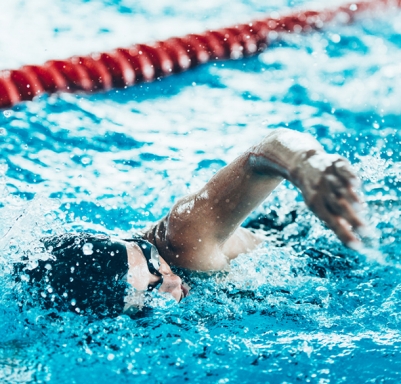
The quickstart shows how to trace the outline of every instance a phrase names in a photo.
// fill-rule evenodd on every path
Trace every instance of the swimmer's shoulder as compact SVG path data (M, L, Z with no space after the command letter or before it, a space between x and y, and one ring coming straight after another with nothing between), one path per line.
M176 228L167 215L156 223L147 228L143 233L143 237L154 245L158 250L160 255L171 267L175 267L187 269L194 271L218 271L227 269L229 261L222 251L221 247L210 239L203 238L200 234L185 230L182 232Z

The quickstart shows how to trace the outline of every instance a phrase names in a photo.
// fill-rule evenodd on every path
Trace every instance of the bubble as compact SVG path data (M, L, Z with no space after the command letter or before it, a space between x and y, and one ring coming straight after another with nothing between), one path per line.
M93 244L91 243L87 243L83 245L82 250L85 256L86 255L92 255L93 253Z
M337 34L333 34L331 37L331 41L334 43L339 43L341 40L341 36Z
M87 165L91 163L91 158L89 157L84 157L81 159L81 163L84 165Z
M30 279L28 278L30 277L24 274L23 273L20 277L22 281L27 282L29 282Z
M71 305L74 306L76 305L76 300L74 299L71 300Z

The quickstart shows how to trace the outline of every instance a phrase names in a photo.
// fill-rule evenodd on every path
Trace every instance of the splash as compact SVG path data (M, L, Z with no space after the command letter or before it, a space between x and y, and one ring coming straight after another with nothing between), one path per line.
M171 79L113 93L83 97L68 95L45 97L1 115L0 230L0 321L0 380L6 382L64 382L97 381L176 382L187 377L190 382L244 382L251 376L255 382L342 382L379 381L385 376L389 381L400 382L399 353L401 347L400 244L400 135L399 92L394 86L399 80L399 16L395 14L373 24L363 20L354 26L337 28L308 36L297 35L274 41L270 51L252 59L206 66ZM29 253L33 260L45 256L38 246L41 236L81 230L126 236L164 216L177 198L201 188L215 172L279 125L315 135L327 150L347 156L363 179L368 225L375 230L368 248L381 253L362 255L341 245L331 232L306 209L297 190L286 182L252 215L269 215L263 230L267 240L261 248L234 261L228 274L201 275L181 273L192 288L191 294L178 305L167 297L154 295L148 310L139 314L95 321L73 313L59 313L39 307L10 273L12 262ZM59 57L68 56L70 47L81 44L82 51L108 49L91 43L116 45L116 37L149 18L162 29L173 20L178 29L137 37L143 41L192 30L194 18L201 31L225 18L228 24L267 11L253 2L229 1L233 14L222 13L226 0L212 3L216 12L209 16L205 4L197 6L192 1L181 8L163 3L87 3L83 9L72 2L65 5L67 31L57 31L57 44L64 47ZM44 28L27 37L32 46L3 59L13 67L38 50L32 42L35 36L43 42L61 16L45 17L56 5L52 5L39 14ZM131 13L117 16L118 27L107 32L95 33L106 17L125 7ZM89 29L75 28L83 21L74 16L94 7L102 7L101 16L92 24L83 18ZM28 25L23 7L17 7L23 23ZM270 6L284 7L283 1ZM168 21L163 13L169 8ZM76 38L82 32L87 39Z

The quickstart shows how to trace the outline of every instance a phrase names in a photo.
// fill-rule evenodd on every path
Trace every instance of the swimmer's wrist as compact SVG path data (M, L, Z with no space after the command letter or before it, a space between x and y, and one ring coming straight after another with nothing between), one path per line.
M311 149L301 151L294 156L291 161L288 171L288 175L287 179L292 183L297 186L299 186L302 177L301 175L302 171L305 167L307 162L312 158L318 156L326 154L325 150Z
M263 141L250 150L249 163L253 171L257 173L286 179L293 183L296 183L303 167L311 157L319 154L322 155L326 154L322 146L312 136L285 128L278 128L265 137Z

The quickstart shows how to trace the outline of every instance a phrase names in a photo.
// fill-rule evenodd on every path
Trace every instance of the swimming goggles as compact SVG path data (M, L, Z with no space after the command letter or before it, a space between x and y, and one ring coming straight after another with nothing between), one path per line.
M157 249L154 245L147 241L139 237L134 237L130 239L124 239L124 241L130 242L134 242L140 247L147 262L147 265L150 273L156 276L160 277L160 279L157 283L149 285L147 289L149 291L157 290L163 283L163 275L159 272L160 266L160 256Z

